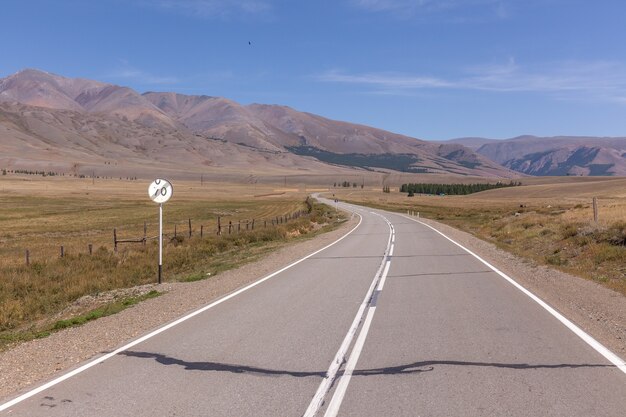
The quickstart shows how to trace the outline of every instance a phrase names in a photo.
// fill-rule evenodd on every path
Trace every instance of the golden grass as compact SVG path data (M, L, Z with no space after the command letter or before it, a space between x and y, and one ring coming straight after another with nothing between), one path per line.
M25 251L29 249L31 261L42 261L58 257L62 245L66 254L88 253L88 245L92 243L94 250L102 246L113 249L113 228L117 229L118 239L143 237L144 221L147 225L149 238L158 235L158 206L150 201L147 194L148 181L95 180L95 186L90 179L69 179L59 177L7 179L0 177L0 188L4 191L0 195L0 259L2 264L19 265L25 263ZM178 234L188 234L188 219L192 220L193 234L199 234L201 224L206 234L216 233L217 217L221 216L223 226L230 221L236 224L240 221L270 219L298 211L302 206L306 193L295 191L274 196L272 186L249 186L228 184L176 182L173 200L164 205L164 230L166 234L173 234L175 224ZM254 197L265 192L272 195Z
M492 190L466 196L416 196L411 198L392 189L392 193L386 194L377 189L361 190L332 190L339 198L372 206L405 212L409 210L419 212L421 216L437 220L471 233L517 255L532 259L541 264L547 264L573 274L599 282L626 295L626 178L532 178L522 180L525 186ZM599 222L595 223L593 217L592 199L595 195L598 199Z
M143 223L147 220L149 227L148 236L157 236L158 208L149 199L147 193L148 182L120 181L100 181L100 191L93 193L91 180L48 178L38 179L1 179L0 186L5 191L0 197L2 212L0 216L0 343L20 339L20 334L32 335L50 325L45 320L61 311L81 296L154 282L156 278L158 249L156 240L149 240L146 245L136 243L120 245L117 254L113 249L112 229L117 228L119 238L140 238L143 234ZM164 217L166 237L164 248L164 276L166 280L193 281L259 258L274 248L301 236L309 236L335 225L339 218L332 210L316 205L311 215L272 227L271 219L307 209L304 193L296 191L275 195L272 187L251 187L228 184L194 184L176 182L173 199L164 206ZM255 219L255 230L245 231L245 221L239 234L233 227L231 235L224 227L222 236L216 236L217 216L222 217L222 225ZM25 265L24 252L28 248L30 252L30 265ZM193 235L188 237L188 218L192 219ZM65 247L65 257L59 258L60 245ZM177 239L172 238L175 223L178 227ZM88 244L93 244L93 255L88 254ZM204 237L200 238L200 224L204 225Z

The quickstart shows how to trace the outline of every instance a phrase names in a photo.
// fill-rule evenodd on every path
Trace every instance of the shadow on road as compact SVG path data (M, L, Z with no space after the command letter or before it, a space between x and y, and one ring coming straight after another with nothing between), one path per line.
M156 353L129 351L118 353L125 356L152 359L163 365L176 365L184 367L185 370L191 370L206 371L253 374L268 376L282 376L284 375L296 377L308 377L312 376L325 377L326 371L318 372L277 370L244 365L238 365L213 362L190 362L174 358L164 355Z
M615 367L614 365L596 364L528 364L520 363L516 364L441 360L433 360L429 361L421 361L399 366L355 370L352 375L357 376L390 375L412 374L433 371L437 365L446 366L463 366L500 368L521 370L534 369L554 369L605 368ZM220 363L216 362L190 362L157 353L130 351L125 351L118 354L124 356L148 359L153 359L157 362L164 365L176 365L188 370L222 372L241 374L253 374L263 376L319 377L326 377L326 371L295 371L271 369L252 366Z

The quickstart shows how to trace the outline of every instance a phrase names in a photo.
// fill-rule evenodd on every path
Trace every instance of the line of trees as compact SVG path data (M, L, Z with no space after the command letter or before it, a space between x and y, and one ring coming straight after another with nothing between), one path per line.
M46 177L49 176L66 176L66 173L59 173L51 171L46 171L30 170L22 169L8 170L4 167L1 171L1 175L5 176L8 174L13 174L34 175ZM74 177L84 179L90 178L101 179L114 179L113 177L99 176L92 175L86 174L73 174L71 173L67 176ZM138 176L131 176L129 177L119 177L119 180L124 180L134 181L138 180Z
M335 182L333 185L334 188L341 187L347 188L351 187L356 188L360 185L355 182L344 181L342 182ZM363 188L364 188L364 184L361 184L360 187Z
M9 172L17 174L35 175L48 176L55 176L59 175L58 173L50 171L44 171L30 170L16 169L18 170L8 171ZM2 171L3 175L6 175L7 171L8 170L4 169Z
M448 195L465 195L492 189L517 186L521 186L522 182L516 182L512 181L509 183L498 182L494 184L487 183L465 184L441 184L413 183L403 184L400 188L400 192L404 192L411 196L416 193L421 194L432 194L439 195L443 194Z

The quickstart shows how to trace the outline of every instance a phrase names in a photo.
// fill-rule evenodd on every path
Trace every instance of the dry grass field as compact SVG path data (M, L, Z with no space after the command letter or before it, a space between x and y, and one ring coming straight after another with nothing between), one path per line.
M31 261L43 261L60 255L60 247L64 246L65 254L88 253L88 245L92 243L94 250L100 247L113 249L113 228L117 229L118 239L143 237L144 222L146 222L149 237L156 237L158 229L158 207L148 199L147 188L149 181L103 180L80 179L56 177L9 176L0 178L0 257L3 263L23 264L25 260L25 250L29 249ZM271 186L239 185L234 184L175 182L174 198L164 206L164 229L166 234L173 234L175 224L180 235L188 234L188 220L192 219L193 234L199 234L201 224L208 235L214 233L217 226L217 217L221 216L223 225L240 221L268 219L294 212L301 209L307 194L294 189L284 191Z
M48 322L81 296L154 282L156 278L158 248L156 238L158 231L158 206L148 199L147 189L150 181L109 180L7 175L0 177L0 338L0 345L47 334L49 330L67 325L67 321ZM175 182L173 198L164 205L164 276L166 280L188 281L199 280L255 259L291 239L329 228L339 220L334 212L316 204L309 215L288 221L283 217L311 209L305 202L307 193L296 188L286 189L270 185ZM147 225L148 243L120 243L115 253L113 242L113 228L117 230L118 239L143 237L145 221ZM216 236L218 216L222 219L222 236ZM121 308L138 300L122 300ZM189 237L188 219L192 219L192 237ZM30 253L30 263L26 266L25 251ZM60 246L64 246L64 258L60 257ZM96 318L101 312L91 313L91 318ZM229 221L233 226L228 234ZM254 232L251 222L253 218L255 222ZM93 254L88 254L91 243Z
M521 179L523 186L492 190L465 196L435 196L417 195L410 197L394 188L388 193L382 193L381 189L334 189L333 191L340 199L403 212L410 210L417 212L422 216L440 221L471 233L517 255L529 258L541 264L546 264L576 275L599 282L626 295L626 178L566 178L533 178ZM598 198L598 222L593 222L592 197Z

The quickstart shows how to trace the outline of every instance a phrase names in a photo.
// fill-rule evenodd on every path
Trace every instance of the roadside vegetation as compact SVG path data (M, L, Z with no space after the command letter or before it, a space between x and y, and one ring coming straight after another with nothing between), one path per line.
M595 192L591 186L582 193L570 184L553 186L549 193L541 190L544 185L524 189L524 186L506 190L496 190L465 196L416 196L409 198L395 190L389 194L377 192L362 193L354 192L345 196L344 200L393 211L406 212L410 210L425 218L436 220L472 234L514 254L569 273L595 281L626 295L626 197L623 187L626 181L616 182L613 190L604 191L598 187L597 192L605 194L599 199L599 222L593 222L592 196ZM531 197L537 190L542 191L541 196Z
M55 320L44 320L37 324L26 327L17 331L4 331L0 332L0 351L13 344L46 337L55 332L66 328L79 326L91 321L118 313L142 301L160 296L162 294L154 289L142 295L136 296L121 297L113 301L81 314L75 315L67 319Z
M123 296L89 311L71 311L69 317L63 314L75 301L86 295L96 295L114 290L155 283L157 274L158 244L156 239L148 240L146 244L132 243L121 245L114 252L111 229L115 227L126 237L142 237L144 220L152 217L151 234L156 235L155 223L156 205L149 201L129 199L130 193L110 200L68 195L37 198L19 195L1 197L4 210L0 219L0 320L0 350L14 342L45 336L51 332L111 314L159 293L150 293L134 297ZM258 259L273 250L297 239L307 238L334 228L345 219L333 209L308 200L303 194L255 199L240 193L229 201L226 196L199 199L179 191L175 198L165 206L165 224L163 281L187 282L210 278L221 272ZM298 210L307 214L296 219L283 220L282 216ZM255 229L241 227L241 219L256 219ZM28 266L21 255L26 247L30 248L31 258ZM218 237L216 219L219 214L222 220L222 234ZM194 219L191 238L188 234L188 218ZM174 221L181 227L175 237L172 232ZM62 259L57 250L61 243L66 247ZM229 222L233 225L230 235L223 225ZM92 254L87 253L87 241L93 245ZM201 237L200 224L205 226ZM276 217L281 217L280 223L276 225Z

